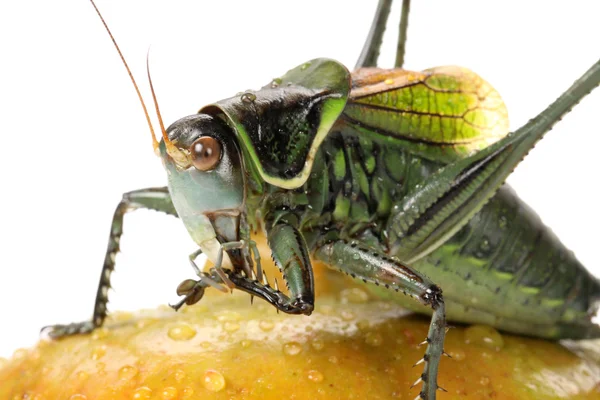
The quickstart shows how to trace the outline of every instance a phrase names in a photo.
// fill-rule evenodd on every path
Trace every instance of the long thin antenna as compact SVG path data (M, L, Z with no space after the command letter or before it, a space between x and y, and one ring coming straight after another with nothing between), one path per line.
M183 165L187 161L187 157L170 141L168 135L164 126L163 120L160 111L159 106L153 85L150 72L149 61L149 57L150 49L148 49L146 62L147 72L150 87L153 100L163 139L168 153L175 161L180 161Z
M152 135L152 143L155 153L158 154L158 150L159 144L156 138L155 132L152 125L147 108L144 102L141 94L137 84L129 67L107 24L101 14L98 8L93 0L90 0L93 6L102 22L112 41L122 61L133 84L141 104L149 127ZM159 114L159 119L162 128L162 121ZM165 133L163 136L167 134Z

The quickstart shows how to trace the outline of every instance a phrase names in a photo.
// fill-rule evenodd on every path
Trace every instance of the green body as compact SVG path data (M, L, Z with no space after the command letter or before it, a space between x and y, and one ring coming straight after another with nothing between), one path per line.
M402 251L394 248L392 239L397 228L393 209L430 174L449 162L467 155L508 134L506 110L498 94L476 75L464 70L441 68L428 76L427 81L446 85L433 90L429 84L415 78L409 83L402 82L393 89L384 82L389 73L380 72L377 81L388 87L366 94L361 71L354 73L353 91L341 117L322 143L315 157L313 172L303 186L294 191L271 185L254 194L248 205L256 204L260 214L267 219L295 219L310 249L314 251L327 236L334 236L362 243L403 260ZM411 266L443 288L447 317L452 321L486 324L511 332L549 338L578 338L598 335L597 328L589 322L588 311L600 297L600 283L575 258L537 216L508 186L504 186L461 230L428 254L413 261ZM367 285L371 290L420 312L431 312L430 308L378 286ZM389 112L384 106L403 118L391 125L385 114ZM475 86L479 91L477 100L469 99L469 90ZM431 123L431 115L446 115L436 123ZM473 116L461 119L456 115L464 115L467 108ZM255 215L257 210L249 209L247 215ZM396 76L404 76L400 71L394 71ZM412 132L409 139L402 132ZM456 92L449 96L448 87ZM254 224L264 225L264 220ZM479 125L468 123L476 120Z

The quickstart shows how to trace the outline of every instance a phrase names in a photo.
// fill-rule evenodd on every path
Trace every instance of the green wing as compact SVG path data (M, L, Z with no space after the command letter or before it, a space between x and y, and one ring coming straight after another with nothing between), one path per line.
M342 117L347 128L365 134L378 136L382 140L401 145L414 153L434 161L447 163L466 156L489 145L505 136L508 132L508 116L506 108L499 94L483 79L468 69L456 67L438 67L418 73L399 69L385 70L374 68L360 69L353 73L351 95Z
M304 184L309 176L315 154L323 140L340 115L346 104L351 85L350 72L341 64L331 59L315 59L291 70L258 91L245 93L216 103L203 108L199 112L224 114L235 132L245 153L252 159L258 172L266 182L287 189L296 188Z

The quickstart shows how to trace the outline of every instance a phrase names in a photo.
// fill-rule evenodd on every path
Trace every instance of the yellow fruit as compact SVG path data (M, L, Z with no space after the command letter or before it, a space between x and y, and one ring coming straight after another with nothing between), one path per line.
M251 307L247 293L227 295L213 291L197 305L185 308L179 314L167 308L150 311L112 314L104 327L89 335L73 337L58 341L41 341L34 349L17 351L12 359L0 363L0 399L14 400L154 399L158 400L213 399L414 399L420 389L408 389L422 372L422 365L411 367L425 352L417 345L426 337L428 319L408 314L393 304L375 299L356 283L318 269L316 279L318 290L316 311L310 316L277 315L276 310L258 298ZM451 329L448 333L445 348L452 358L442 358L439 382L449 393L439 393L438 399L600 399L600 341L588 342L567 348L555 343L501 334L488 327L473 326Z

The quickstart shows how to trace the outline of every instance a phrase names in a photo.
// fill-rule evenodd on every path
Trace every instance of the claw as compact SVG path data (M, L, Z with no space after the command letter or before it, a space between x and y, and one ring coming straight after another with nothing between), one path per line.
M441 386L437 386L437 390L439 390L447 393L448 391L442 387Z
M229 278L225 272L220 268L214 268L214 270L219 277L225 284L230 290L232 292L235 287L235 285Z
M448 357L448 358L452 358L453 357L444 351L446 350L443 350L442 353L442 355Z
M257 281L257 277L255 271L254 273L254 269L251 269L251 277L253 281Z
M279 291L279 287L278 283L277 278L275 278L274 285L276 291L279 292L280 290Z
M420 347L425 344L429 344L430 343L430 339L428 338L426 338L426 339L417 345L417 347Z
M268 287L269 285L268 279L267 278L266 271L263 271L262 282L263 285Z
M252 294L250 297L250 304L253 305L254 296Z

